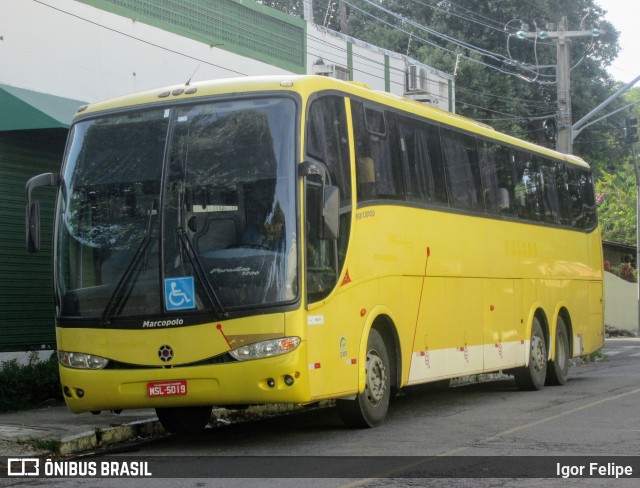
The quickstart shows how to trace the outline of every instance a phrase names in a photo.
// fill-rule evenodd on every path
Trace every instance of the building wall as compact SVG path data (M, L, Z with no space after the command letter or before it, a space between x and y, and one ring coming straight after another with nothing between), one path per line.
M609 272L604 272L605 299L605 325L630 332L637 335L638 331L638 285L621 279Z
M63 129L0 132L0 350L36 350L44 347L52 347L55 343L54 314L52 294L51 239L53 216L54 192L50 190L38 190L33 194L41 203L41 236L42 252L32 255L27 253L25 243L25 207L24 184L33 175L48 171L58 171L65 142L67 130Z
M315 64L320 58L325 65L337 64L349 70L351 80L365 83L373 89L387 92L400 96L422 96L429 99L428 105L450 112L455 112L454 78L450 75L423 64L404 55L386 50L313 24L307 24L307 72L313 74ZM420 93L410 93L407 89L406 76L409 65L415 65L422 78Z
M41 2L18 0L4 0L0 21L2 40L0 44L0 83L87 102L93 102L138 91L174 84L183 84L193 76L193 80L199 80L252 75L285 74L294 71L256 59L226 50L224 41L211 46L208 39L198 41L137 20L138 15L131 11L131 17L122 16L75 0L60 0ZM90 2L106 7L114 2ZM305 72L303 67L297 71Z

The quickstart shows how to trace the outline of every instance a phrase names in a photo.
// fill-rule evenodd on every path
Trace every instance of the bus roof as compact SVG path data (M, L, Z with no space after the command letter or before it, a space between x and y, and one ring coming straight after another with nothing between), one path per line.
M156 105L190 98L194 99L217 95L267 91L287 91L299 93L304 96L318 91L335 90L373 101L479 135L539 153L577 165L587 167L587 163L577 156L564 154L497 131L487 125L462 116L441 110L404 97L371 89L366 84L358 82L347 82L328 77L313 75L278 75L276 76L254 76L203 81L149 90L83 106L78 109L76 116L84 118L88 114L137 106Z

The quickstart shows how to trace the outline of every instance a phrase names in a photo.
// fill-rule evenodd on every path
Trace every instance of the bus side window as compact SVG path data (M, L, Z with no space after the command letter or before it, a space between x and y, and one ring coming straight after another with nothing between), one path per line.
M356 152L356 170L358 184L357 188L359 201L364 201L378 199L404 199L404 187L401 162L396 131L395 114L370 107L364 107L362 103L355 101L351 102Z
M398 127L402 160L404 168L406 195L408 200L427 202L431 200L434 194L434 180L427 145L426 134L420 130L419 125L415 123L410 119L398 115Z
M406 198L410 200L433 204L447 204L447 198L443 164L439 138L439 130L437 126L402 116L397 116L401 155L405 180Z
M521 219L525 220L538 222L542 220L543 209L542 194L541 177L537 160L532 154L514 150L516 172L517 176L515 189L516 205L518 215Z
M451 207L457 208L470 209L480 208L484 210L481 195L481 187L476 142L475 138L444 128L440 129L441 141L445 162L447 185L449 192L449 200Z
M479 159L486 211L490 213L504 215L513 215L515 212L515 204L513 178L513 170L511 161L509 151L506 147L486 141L479 141Z
M564 226L571 226L571 202L569 193L569 189L567 167L564 162L555 162L556 166L556 191L558 195L559 203L559 212L558 219L560 224Z
M542 193L544 211L543 220L548 223L561 224L561 212L559 186L563 176L561 172L564 168L560 163L544 158L539 158L540 165Z
M478 146L478 159L480 167L480 172L486 211L489 213L498 213L499 207L504 205L505 196L498 184L498 172L495 151L495 145L480 140ZM507 193L506 198L509 198Z
M593 191L592 177L590 172L585 169L577 167L568 167L567 170L569 197L571 208L571 225L580 229L591 229L596 223L597 219L596 214L595 199Z
M306 217L306 243L308 296L310 302L325 298L335 286L340 273L344 265L349 239L352 207L350 156L345 102L344 98L336 96L323 96L311 102L308 115L306 154L309 158L324 162L329 172L330 183L339 188L340 202L340 227L337 241L319 239L318 232L320 215L313 214L310 209L321 209L322 193L322 183L319 177L307 176L306 195L306 206L308 210Z

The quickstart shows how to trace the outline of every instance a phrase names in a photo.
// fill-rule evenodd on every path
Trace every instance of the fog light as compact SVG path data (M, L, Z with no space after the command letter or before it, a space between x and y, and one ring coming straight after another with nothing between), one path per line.
M267 381L267 385L272 388L275 386L275 380L273 378L269 378Z
M284 381L287 386L292 386L294 382L294 378L293 377L289 375L285 375L284 377Z
M85 394L85 393L83 389L76 388L75 391L78 398L83 398Z
M69 398L71 398L72 397L72 393L69 387L68 386L64 386L63 391L65 396Z

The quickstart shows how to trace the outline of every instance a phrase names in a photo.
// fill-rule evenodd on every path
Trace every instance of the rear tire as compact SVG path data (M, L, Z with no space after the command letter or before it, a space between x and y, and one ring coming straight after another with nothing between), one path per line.
M557 320L555 342L555 359L548 362L546 377L546 385L562 385L566 384L568 375L570 355L568 332L563 319L560 315Z
M180 407L156 408L155 410L159 420L166 431L175 434L193 434L203 431L208 424L211 418L212 406L199 406L197 407Z
M352 428L369 428L381 424L385 419L388 409L390 397L390 366L386 346L378 330L372 329L368 339L366 361L366 383L364 391L358 394L354 400L336 400L338 411L345 425Z
M529 365L514 370L514 376L517 386L522 390L529 390L527 391L539 390L544 387L547 371L547 351L544 334L538 318L534 316L532 327L530 344Z

